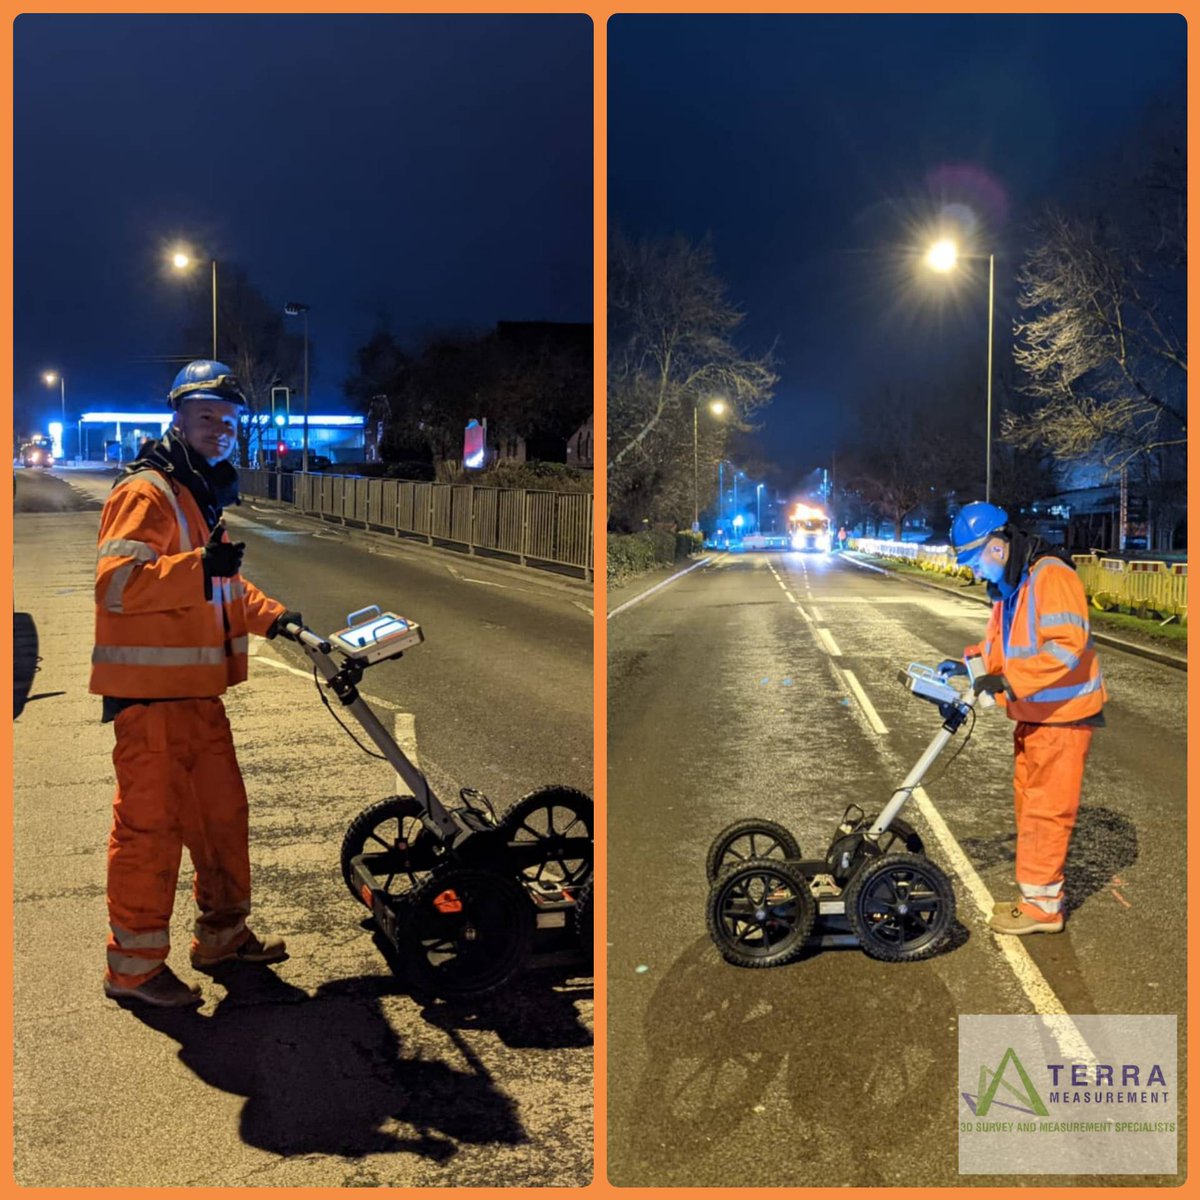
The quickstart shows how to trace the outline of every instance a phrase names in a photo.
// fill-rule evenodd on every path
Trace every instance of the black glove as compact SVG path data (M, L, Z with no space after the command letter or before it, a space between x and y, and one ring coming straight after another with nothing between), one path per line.
M1004 693L1010 698L1014 698L1011 690L1002 674L986 674L975 678L973 688L976 695L986 693L994 695Z
M969 672L964 661L952 659L946 659L939 663L937 670L939 675L948 678L958 676L967 676Z
M303 619L301 613L289 610L282 613L277 617L265 635L269 640L281 635L295 640L294 636L285 629L286 625L293 624L303 627Z
M226 530L222 522L218 522L202 552L202 560L206 581L214 577L233 577L239 572L245 548L245 542L234 543L221 540Z

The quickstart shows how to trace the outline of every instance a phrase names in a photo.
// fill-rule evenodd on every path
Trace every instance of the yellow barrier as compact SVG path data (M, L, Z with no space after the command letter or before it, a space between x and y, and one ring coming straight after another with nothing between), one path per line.
M1100 558L1093 554L1072 554L1071 558L1091 603L1098 609L1107 610L1122 608L1129 609L1140 615L1174 616L1184 623L1187 618L1187 565L1145 561L1126 562L1120 559ZM873 539L859 539L851 544L868 553L915 562L920 567L953 575L970 575L969 571L956 567L950 548L945 546L927 547L911 543L899 543Z

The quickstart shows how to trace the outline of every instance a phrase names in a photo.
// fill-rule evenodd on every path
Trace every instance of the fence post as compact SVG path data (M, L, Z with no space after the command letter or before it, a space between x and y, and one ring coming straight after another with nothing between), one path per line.
M521 566L527 566L527 553L529 525L529 516L528 493L526 489L521 489L522 507L522 529L521 548L519 556Z

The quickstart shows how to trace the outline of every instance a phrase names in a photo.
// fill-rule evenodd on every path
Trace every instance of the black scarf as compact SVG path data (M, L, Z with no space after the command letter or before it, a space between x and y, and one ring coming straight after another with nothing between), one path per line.
M238 492L239 482L237 470L226 460L211 465L201 456L191 450L175 428L170 427L160 440L148 440L139 451L137 457L126 466L118 477L117 484L142 470L155 470L169 481L186 487L194 497L211 533L226 506L240 503Z
M1052 546L1039 536L1009 525L1003 531L1009 542L1010 552L1005 567L1004 580L1008 593L1014 591L1024 576L1040 558L1049 556L1058 558L1074 570L1074 563L1066 552ZM990 599L994 602L1001 600L1004 594L996 585L988 582L987 591Z

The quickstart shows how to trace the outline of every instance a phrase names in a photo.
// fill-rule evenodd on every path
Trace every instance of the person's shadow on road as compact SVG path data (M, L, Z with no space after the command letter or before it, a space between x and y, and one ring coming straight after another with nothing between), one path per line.
M146 1025L180 1042L179 1059L211 1086L248 1098L240 1116L243 1142L280 1155L327 1154L352 1158L377 1153L413 1153L441 1163L456 1155L459 1144L519 1144L528 1140L513 1101L495 1086L480 1062L471 1058L471 1070L459 1070L440 1062L404 1056L402 1044L381 1010L382 997L398 993L397 982L383 975L327 982L312 995L282 980L271 971L239 964L215 969L211 976L228 990L210 1017L195 1010L154 1009L132 1003L123 1005ZM416 1135L387 1129L394 1121L410 1127Z

